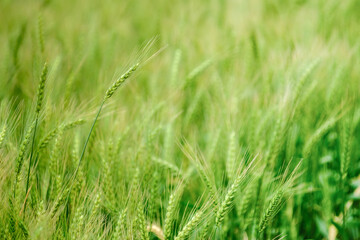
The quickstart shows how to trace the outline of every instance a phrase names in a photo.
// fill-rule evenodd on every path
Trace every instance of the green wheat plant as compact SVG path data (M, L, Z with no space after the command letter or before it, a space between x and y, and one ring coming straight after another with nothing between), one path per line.
M320 0L316 1L267 0L217 1L142 1L138 0L106 1L37 1L1 0L0 8L0 239L57 239L61 240L84 239L158 240L293 239L360 239L360 88L359 1Z

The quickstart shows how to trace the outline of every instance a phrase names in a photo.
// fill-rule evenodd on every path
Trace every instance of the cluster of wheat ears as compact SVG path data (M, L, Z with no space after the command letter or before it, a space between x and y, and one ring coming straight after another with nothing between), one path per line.
M145 43L122 72L113 75L113 82L107 90L103 88L103 82L108 82L110 59L100 54L101 36L96 36L84 57L77 61L78 65L67 68L67 58L52 58L49 49L55 43L44 34L44 22L42 14L37 20L33 38L37 47L33 54L21 55L21 47L26 44L26 25L21 26L10 42L8 54L0 72L5 87L0 93L0 239L158 239L162 240L211 239L360 239L360 227L360 110L359 85L360 69L353 64L358 63L359 47L350 47L338 38L327 38L326 46L336 46L330 54L320 43L313 48L281 51L281 56L274 56L262 39L266 39L266 29L253 30L241 47L207 58L192 68L187 66L185 59L191 60L191 50L175 46L163 47L162 35ZM286 25L274 2L269 0L265 5L269 16ZM29 63L28 58L35 59L31 70L38 87L27 79L30 75L23 62ZM225 17L219 13L218 28L226 29ZM309 5L311 9L331 11L320 4ZM216 11L232 13L229 6ZM88 86L85 80L79 81L80 76L90 78ZM226 38L235 38L229 30ZM192 19L194 23L208 24ZM112 56L110 46L107 55ZM278 29L287 29L280 24Z

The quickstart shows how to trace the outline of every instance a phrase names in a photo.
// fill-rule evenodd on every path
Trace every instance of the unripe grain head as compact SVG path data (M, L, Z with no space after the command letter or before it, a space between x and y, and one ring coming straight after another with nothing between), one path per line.
M105 100L109 99L120 86L134 73L139 66L139 63L137 63L134 65L126 72L117 80L114 83L107 91L104 100Z
M39 114L41 109L44 96L45 83L47 78L47 74L48 70L47 63L45 63L42 71L38 88L37 99L36 112L37 116Z

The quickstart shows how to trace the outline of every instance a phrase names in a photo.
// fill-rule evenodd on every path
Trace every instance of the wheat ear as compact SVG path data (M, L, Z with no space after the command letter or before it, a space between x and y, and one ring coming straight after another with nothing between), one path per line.
M164 229L164 235L166 240L167 240L171 239L171 235L173 227L173 223L176 217L176 212L178 203L181 197L183 191L183 187L181 186L179 186L170 196L168 206L166 210L166 215Z
M1 147L7 132L7 125L5 124L2 131L0 133L0 149Z
M191 219L183 228L179 233L174 239L177 240L184 240L188 238L189 236L199 224L203 217L204 213L204 211L203 210L199 210Z

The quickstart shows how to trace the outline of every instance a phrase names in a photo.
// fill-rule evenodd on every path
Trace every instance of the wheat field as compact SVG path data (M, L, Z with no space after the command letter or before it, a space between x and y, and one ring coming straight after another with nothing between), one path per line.
M360 2L356 0L218 0L146 1L134 0L112 1L0 0L0 239L133 239L137 240L234 239L360 239Z

